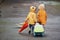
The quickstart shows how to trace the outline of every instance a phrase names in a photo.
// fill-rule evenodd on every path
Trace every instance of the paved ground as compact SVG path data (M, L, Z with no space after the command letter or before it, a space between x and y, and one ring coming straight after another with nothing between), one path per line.
M48 14L48 20L47 20L47 24L46 24L46 33L45 33L45 37L33 37L33 36L28 34L28 29L24 30L21 34L18 33L18 29L20 28L15 24L24 22L25 19L28 13L29 10L29 7L30 5L36 5L36 8L41 3L40 1L36 1L36 2L13 3L13 4L10 4L9 2L8 3L5 3L1 5L1 14L2 16L0 17L0 40L60 40L60 11L59 10L60 10L60 5L56 5L59 4L58 2L57 4L53 5L53 3L48 3L48 2L46 3L46 2L42 2L46 4L47 15ZM55 3L55 2L54 2Z

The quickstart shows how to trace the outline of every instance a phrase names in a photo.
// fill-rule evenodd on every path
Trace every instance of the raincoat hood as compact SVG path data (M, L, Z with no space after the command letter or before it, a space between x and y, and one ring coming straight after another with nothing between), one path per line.
M37 7L31 6L30 8L30 12L35 12L36 8Z

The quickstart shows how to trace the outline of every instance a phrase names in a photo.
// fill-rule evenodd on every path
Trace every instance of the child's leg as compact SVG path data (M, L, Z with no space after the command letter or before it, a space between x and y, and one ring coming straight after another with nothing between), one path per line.
M32 26L33 25L29 24L29 34L31 34L32 30Z
M29 32L28 32L30 35L31 31L31 25L29 23Z
M34 25L32 25L31 29L32 27L31 31L33 34L34 29Z
M29 26L30 30L28 30L32 33L33 33L34 27L34 25L30 24Z
M31 25L31 33L33 33L34 29L34 25Z
M46 25L42 24L44 29L45 31L45 26Z

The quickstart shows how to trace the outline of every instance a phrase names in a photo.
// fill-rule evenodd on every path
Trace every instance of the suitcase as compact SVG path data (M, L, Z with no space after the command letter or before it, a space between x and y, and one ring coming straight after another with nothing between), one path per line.
M33 36L38 36L36 35L40 36L44 36L44 30L43 25L41 25L38 23L36 23L34 29Z

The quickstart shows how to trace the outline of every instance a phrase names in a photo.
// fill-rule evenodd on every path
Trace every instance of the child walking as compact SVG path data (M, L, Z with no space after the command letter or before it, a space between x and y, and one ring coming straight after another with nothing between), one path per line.
M26 19L27 23L28 21L29 27L30 29L28 33L30 34L33 33L34 27L35 24L37 20L36 19L36 15L35 10L36 12L36 7L32 6L30 7L30 11Z
M47 19L47 14L45 9L45 5L44 4L40 4L38 8L39 9L37 15L37 17L38 23L42 24L45 30L45 27L44 27L46 23Z

